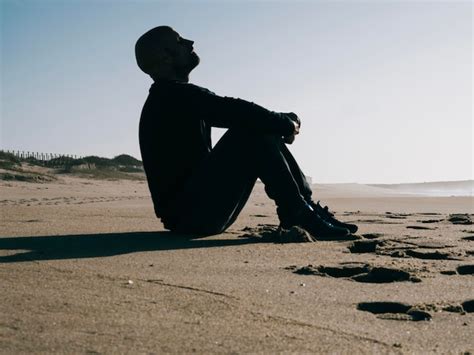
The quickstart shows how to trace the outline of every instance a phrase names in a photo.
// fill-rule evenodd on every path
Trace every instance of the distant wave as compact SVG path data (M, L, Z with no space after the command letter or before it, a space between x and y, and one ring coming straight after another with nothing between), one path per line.
M367 184L370 186L386 189L396 192L407 194L442 197L449 196L454 196L459 197L463 196L472 197L474 196L474 180L465 180L463 181L430 182L420 183L394 184Z

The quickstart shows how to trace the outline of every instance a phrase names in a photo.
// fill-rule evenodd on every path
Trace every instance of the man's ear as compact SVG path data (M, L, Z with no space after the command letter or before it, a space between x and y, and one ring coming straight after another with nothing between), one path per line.
M172 66L173 61L173 57L171 53L167 50L162 48L158 49L156 49L153 54L152 60L150 63L150 69L148 73L155 73L153 74L161 73L168 70L168 67Z
M160 63L167 64L172 64L174 60L175 54L171 49L165 47L165 48L160 49L158 53Z
M170 52L166 51L165 51L158 54L158 59L159 63L166 64L172 64L173 62L173 57Z

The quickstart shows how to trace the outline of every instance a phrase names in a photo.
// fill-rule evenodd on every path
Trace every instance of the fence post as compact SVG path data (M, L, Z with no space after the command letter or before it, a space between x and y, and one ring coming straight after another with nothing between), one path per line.
M68 154L46 153L34 151L29 151L4 149L0 149L0 152L10 154L20 159L27 159L32 158L36 160L41 161L45 166L47 165L51 166L56 165L62 165L67 164L75 160L84 158L83 156L75 154Z

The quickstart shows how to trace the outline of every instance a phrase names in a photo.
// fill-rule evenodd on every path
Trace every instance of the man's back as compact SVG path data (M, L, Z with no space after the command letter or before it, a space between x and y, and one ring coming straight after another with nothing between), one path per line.
M196 166L211 151L210 129L198 112L193 111L192 96L197 87L190 84L171 81L157 81L152 86L142 111L139 129L139 139L142 158L157 216L161 217L167 205L184 184Z

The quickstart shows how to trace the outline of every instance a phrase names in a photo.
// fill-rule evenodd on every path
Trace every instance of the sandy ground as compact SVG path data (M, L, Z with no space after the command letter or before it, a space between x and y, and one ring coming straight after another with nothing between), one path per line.
M154 216L146 184L138 181L98 181L75 178L66 178L53 183L0 182L0 263L0 353L192 353L454 353L474 352L474 322L473 303L474 225L452 223L446 219L453 213L474 213L473 199L466 197L416 197L391 194L358 186L336 190L327 185L313 190L343 220L358 223L363 241L276 244L242 236L247 225L257 234L262 224L277 225L273 202L266 198L261 185L257 185L251 199L238 220L226 233L198 240L189 240L166 232ZM399 302L394 304L372 302Z

